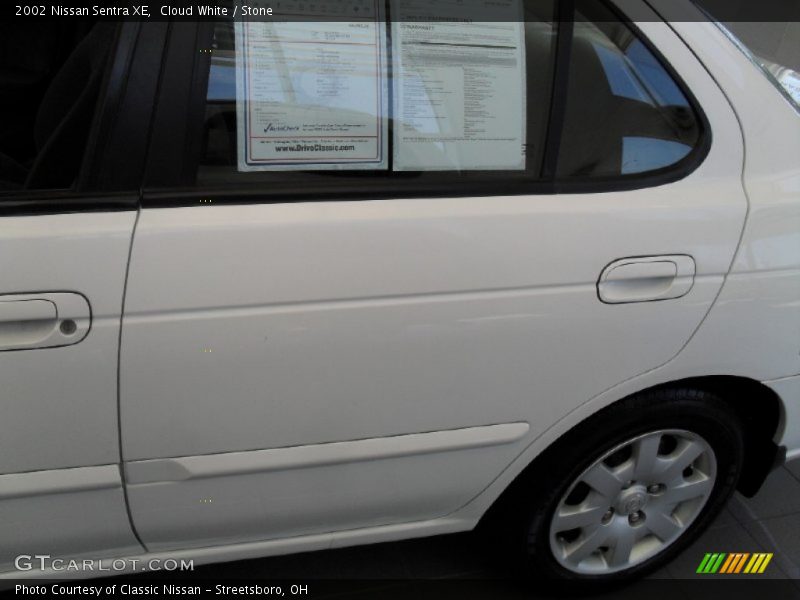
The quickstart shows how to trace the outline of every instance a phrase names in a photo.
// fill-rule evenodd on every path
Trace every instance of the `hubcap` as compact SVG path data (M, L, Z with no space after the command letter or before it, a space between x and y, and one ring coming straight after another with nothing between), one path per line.
M559 502L550 523L550 546L555 558L564 567L578 574L606 574L630 568L651 558L675 542L698 516L709 499L716 480L716 459L710 446L700 435L684 430L660 430L635 437L605 453L579 475Z
M648 493L644 486L639 485L625 490L619 494L615 509L617 513L625 515L631 515L640 512L646 507L648 500Z

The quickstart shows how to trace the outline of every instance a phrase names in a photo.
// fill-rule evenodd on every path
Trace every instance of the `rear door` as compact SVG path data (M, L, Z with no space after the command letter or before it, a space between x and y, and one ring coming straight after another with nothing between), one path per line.
M671 360L691 337L711 306L731 263L747 209L741 185L742 141L735 115L714 82L665 23L626 24L604 3L577 2L578 22L555 23L561 6L530 2L521 46L475 52L477 40L513 39L515 23L482 23L462 32L432 29L459 49L448 54L396 21L392 27L393 86L391 154L359 169L320 168L313 147L362 148L351 142L320 143L319 128L302 140L291 119L319 117L310 107L322 97L348 98L341 87L361 85L373 57L323 45L304 55L293 46L305 37L341 41L343 34L329 23L290 33L257 30L273 43L258 50L227 25L174 26L154 138L163 157L150 166L148 188L133 244L122 337L120 382L123 454L132 518L150 550L274 538L432 519L449 514L473 498L540 433L599 392ZM525 143L513 152L514 131L492 136L491 126L505 127L504 113L524 112ZM300 155L267 169L249 162L260 148L267 163L278 145ZM252 134L243 119L273 118L246 148L241 137ZM367 123L354 102L339 124ZM388 60L388 41L379 53L378 89ZM350 55L351 68L333 72ZM297 94L282 96L289 81Z

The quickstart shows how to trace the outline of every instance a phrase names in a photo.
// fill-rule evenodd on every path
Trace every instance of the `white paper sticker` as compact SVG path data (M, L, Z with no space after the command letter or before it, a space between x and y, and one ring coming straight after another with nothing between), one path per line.
M291 14L303 16L301 21L235 22L237 86L238 164L239 171L341 169L386 169L388 165L388 87L385 75L386 30L381 0L344 0L338 7L344 10L358 6L358 12L348 12L348 22L313 20L327 15L311 12L308 3L298 2Z
M394 134L393 165L395 170L521 170L525 168L526 110L525 35L521 0L488 0L471 4L480 12L489 10L488 3L494 15L507 14L507 21L489 22L471 22L468 9L459 14L463 22L437 20L437 13L451 9L449 0L394 0L392 34L394 89Z

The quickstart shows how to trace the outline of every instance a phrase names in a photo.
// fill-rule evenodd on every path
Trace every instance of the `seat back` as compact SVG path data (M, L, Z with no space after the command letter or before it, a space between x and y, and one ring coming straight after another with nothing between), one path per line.
M43 98L37 114L34 130L34 140L38 153L25 184L25 188L62 188L71 186L78 173L94 115L104 70L115 37L116 23L98 23L75 49L54 78Z

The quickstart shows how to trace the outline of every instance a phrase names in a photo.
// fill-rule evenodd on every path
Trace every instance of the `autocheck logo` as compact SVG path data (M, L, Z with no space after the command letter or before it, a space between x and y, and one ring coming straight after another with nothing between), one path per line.
M286 132L295 132L300 130L299 126L280 125L276 125L272 123L268 123L264 129L264 133L275 132L285 133Z
M696 573L701 574L763 574L773 557L773 553L706 553L703 559L697 569Z

